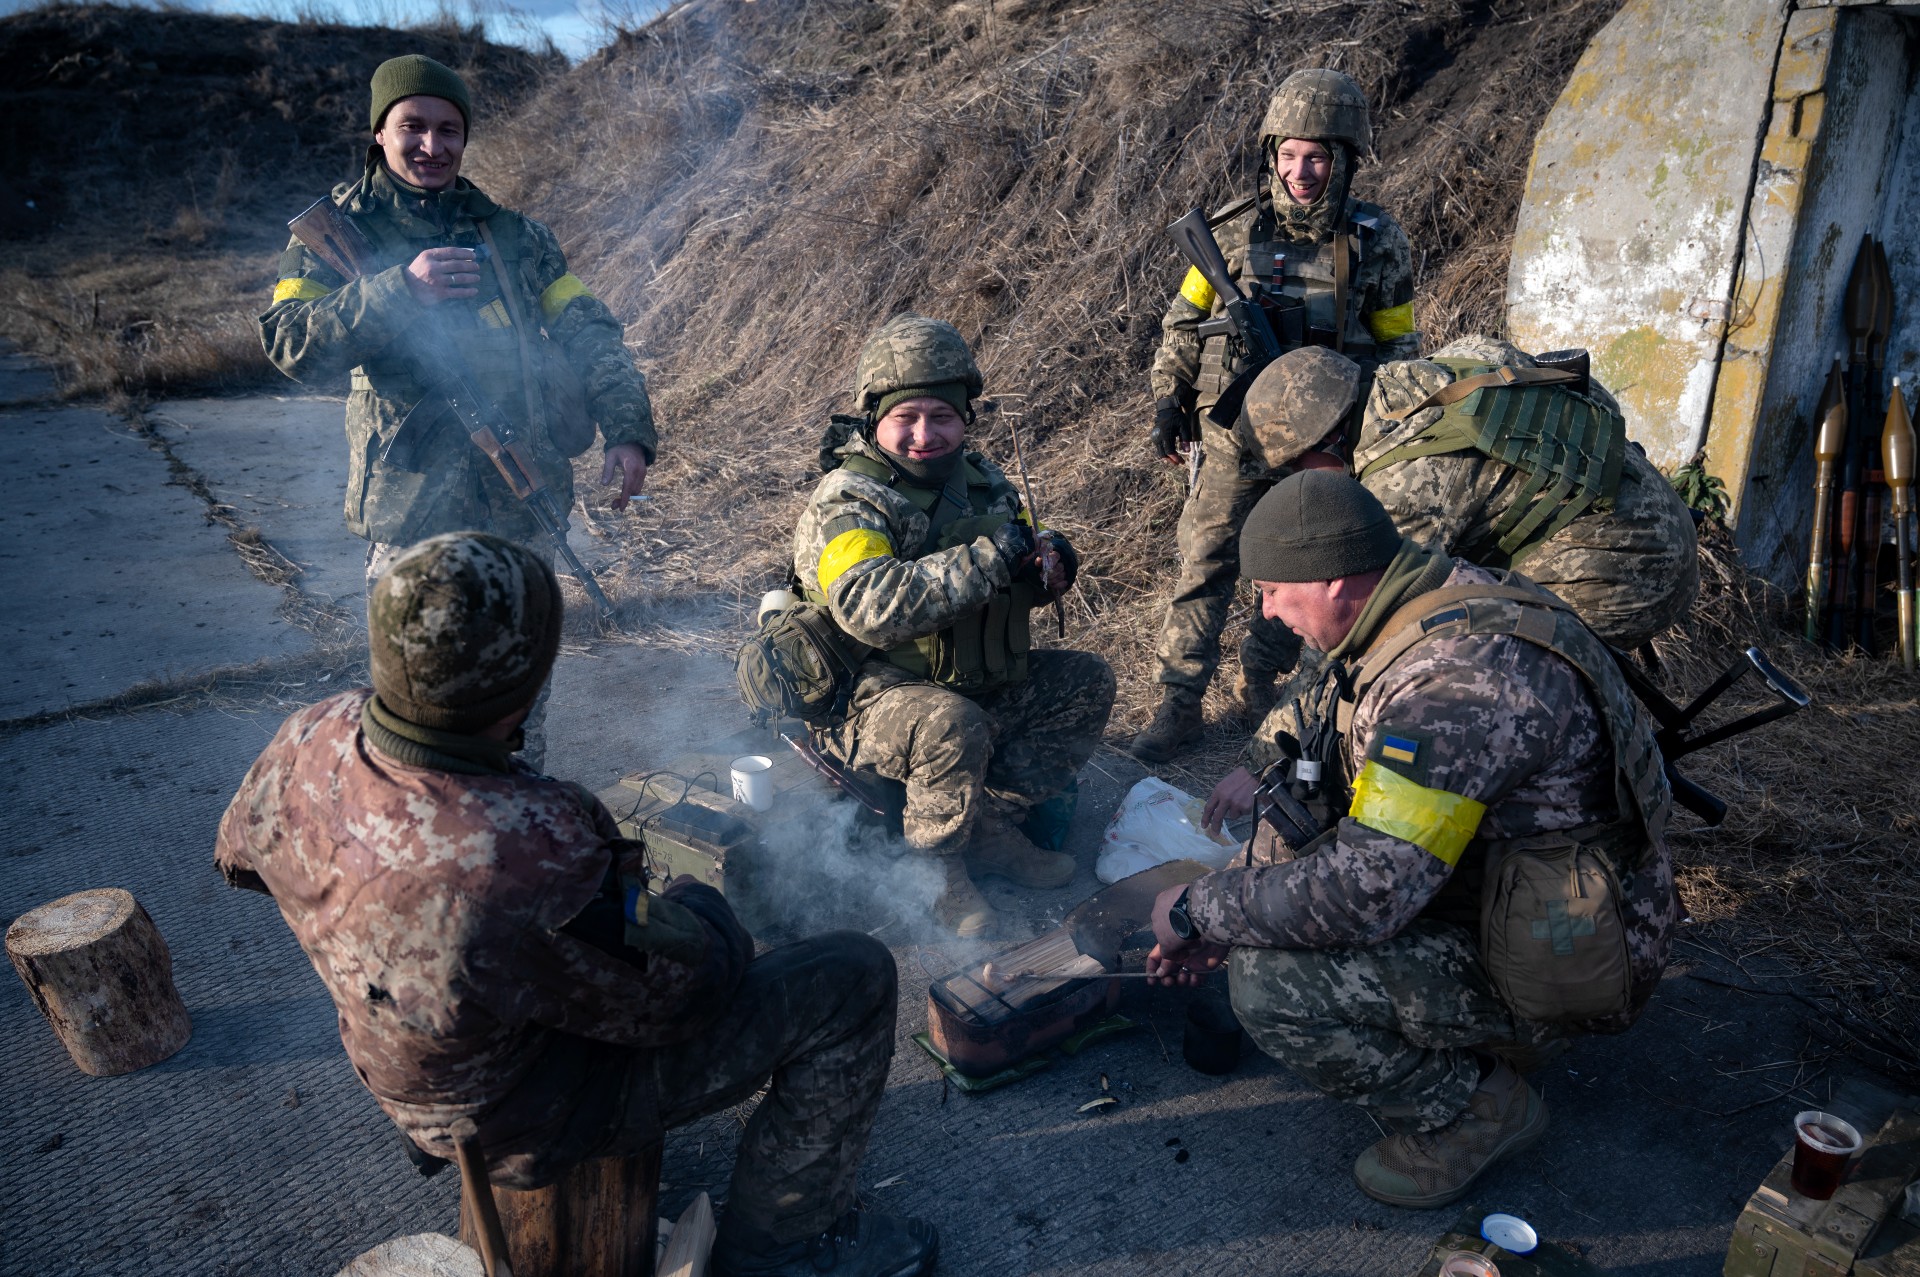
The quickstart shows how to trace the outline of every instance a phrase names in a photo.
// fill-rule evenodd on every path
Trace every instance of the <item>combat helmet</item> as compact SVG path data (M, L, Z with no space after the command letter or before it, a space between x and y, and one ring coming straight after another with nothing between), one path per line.
M1248 388L1236 432L1243 446L1270 470L1291 465L1340 427L1358 401L1361 377L1359 364L1324 347L1306 346L1287 352L1266 366Z
M965 339L953 325L906 311L891 318L867 340L857 360L853 388L856 411L870 415L883 398L901 389L957 384L963 386L968 401L981 394L983 378Z
M1363 157L1372 151L1372 135L1368 102L1359 84L1345 73L1327 68L1300 70L1287 77L1272 96L1261 130L1262 147L1277 139L1297 138L1302 140L1343 142Z

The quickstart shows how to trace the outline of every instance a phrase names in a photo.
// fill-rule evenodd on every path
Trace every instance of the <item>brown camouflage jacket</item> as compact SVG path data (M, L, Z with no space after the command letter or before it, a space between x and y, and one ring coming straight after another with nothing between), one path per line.
M631 952L624 958L562 930L609 886L615 855L629 851L608 811L579 787L525 771L510 775L462 775L399 764L368 745L360 729L365 689L337 695L290 716L250 770L220 823L215 859L230 882L267 888L333 998L347 1055L383 1110L424 1149L451 1158L450 1124L471 1117L502 1183L536 1184L589 1154L623 1112L654 1100L627 1091L634 1050L692 1038L728 997L752 950L716 893L682 884L667 893L699 915L708 934L703 955L689 965Z
M802 513L793 540L793 569L808 594L824 598L836 622L857 640L880 649L936 633L977 612L1010 583L1007 565L984 534L968 542L914 557L927 536L931 521L905 495L881 480L842 467L824 475ZM1002 471L979 453L968 452L965 460L982 482L969 487L983 496L978 513L1013 518L1022 510L1017 493ZM842 456L863 455L885 464L877 448L858 434L839 450Z
M657 441L648 394L613 314L572 274L556 239L545 225L501 207L464 178L446 192L420 192L397 181L372 157L362 180L335 188L334 199L367 234L384 268L363 278L345 281L295 238L284 251L271 307L258 320L263 347L275 366L296 382L324 382L352 370L345 424L349 467L344 511L349 531L373 541L406 544L441 532L480 527L528 544L542 536L537 525L459 424L447 414L418 436L422 445L407 469L379 456L410 411L426 394L406 338L431 324L433 346L463 359L478 385L533 450L536 463L563 511L572 503L572 465L547 437L548 397L535 401L541 420L529 422L518 341L492 265L480 266L479 296L426 309L413 299L403 279L405 265L427 247L480 246L479 224L484 221L494 235L522 319L545 330L552 342L534 345L569 364L585 389L588 408L607 446L635 442L652 461Z
M1683 618L1697 594L1699 579L1695 526L1685 503L1638 447L1628 444L1616 496L1586 511L1512 565L1559 596L1604 640L1629 650ZM1382 502L1402 534L1476 563L1501 566L1495 530L1523 488L1513 468L1473 450L1401 459L1367 473L1361 482ZM1355 472L1435 421L1441 410L1433 407L1402 421L1392 419L1454 379L1447 367L1423 358L1387 364L1377 372L1354 452ZM1453 343L1434 355L1511 366L1534 366L1532 357L1504 342L1474 337ZM1596 397L1611 405L1611 396L1595 382Z
M1419 916L1477 926L1482 847L1488 841L1563 831L1618 819L1614 755L1601 708L1577 668L1542 646L1510 634L1434 638L1415 646L1389 667L1355 705L1349 733L1334 742L1333 785L1350 784L1373 761L1420 786L1485 808L1470 840L1451 863L1427 848L1344 815L1335 834L1303 857L1218 871L1193 884L1188 905L1197 928L1210 940L1231 945L1315 949L1371 945L1393 936ZM1645 867L1622 882L1637 1014L1664 969L1677 907L1665 840L1656 840ZM1280 729L1310 741L1338 710L1339 670L1350 674L1359 662L1343 653L1347 646L1363 648L1369 636L1355 634L1326 665L1308 697L1277 708L1257 735L1256 764L1263 767L1279 756L1273 742ZM1457 559L1444 585L1493 582L1495 574Z

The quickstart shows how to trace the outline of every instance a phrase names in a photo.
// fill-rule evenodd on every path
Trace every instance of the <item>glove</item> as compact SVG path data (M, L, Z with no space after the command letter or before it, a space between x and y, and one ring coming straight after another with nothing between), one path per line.
M1031 579L1037 568L1036 541L1030 525L1016 519L1009 519L992 533L988 539L1007 566L1011 579Z
M1039 584L1044 600L1049 602L1064 595L1073 585L1077 577L1079 558L1077 552L1064 535L1052 530L1046 530L1039 534L1039 540L1057 555L1064 574L1064 582L1057 593L1048 588L1049 583L1044 580Z
M1180 445L1190 439L1190 415L1178 396L1166 396L1156 400L1154 421L1149 437L1154 455L1170 462L1182 461Z

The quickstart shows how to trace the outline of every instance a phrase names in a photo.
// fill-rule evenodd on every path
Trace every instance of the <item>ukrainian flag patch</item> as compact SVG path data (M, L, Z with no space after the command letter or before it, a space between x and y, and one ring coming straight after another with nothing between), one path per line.
M1379 752L1383 759L1411 765L1417 762L1419 750L1419 743L1399 736L1382 735Z
M1402 730L1397 732L1377 731L1368 746L1366 757L1402 777L1421 785L1429 784L1434 752L1431 746L1431 739L1427 734Z

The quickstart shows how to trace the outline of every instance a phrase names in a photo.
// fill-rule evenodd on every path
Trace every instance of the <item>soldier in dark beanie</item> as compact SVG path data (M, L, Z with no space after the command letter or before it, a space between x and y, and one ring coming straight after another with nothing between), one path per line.
M1288 792L1297 822L1262 813L1249 862L1166 892L1156 904L1149 972L1178 984L1227 965L1235 1013L1260 1047L1328 1094L1365 1107L1389 1133L1359 1156L1352 1170L1361 1191L1391 1204L1431 1209L1458 1199L1491 1167L1536 1142L1547 1129L1547 1106L1522 1076L1582 1032L1621 1032L1640 1015L1665 966L1677 908L1664 830L1671 799L1650 726L1605 646L1563 601L1517 574L1492 572L1400 536L1379 500L1341 470L1307 470L1286 478L1256 504L1243 527L1238 558L1267 612L1326 655L1315 676L1269 715L1251 745L1266 793ZM1215 787L1204 816L1210 827L1255 808L1255 775L1242 767Z
M473 1120L497 1184L538 1187L581 1160L638 1153L678 1126L771 1087L743 1132L713 1263L724 1274L915 1274L931 1268L936 1242L931 1226L858 1209L854 1180L884 1088L894 1041L896 971L885 946L858 931L822 935L753 958L753 943L719 892L688 877L650 883L641 846L621 837L612 815L582 787L541 775L515 755L520 727L551 672L561 631L562 596L544 557L497 536L462 531L431 538L401 552L370 592L369 625L373 688L348 691L292 715L251 769L221 823L215 860L230 883L271 893L333 999L348 1057L383 1109L420 1150L451 1158L453 1124Z

